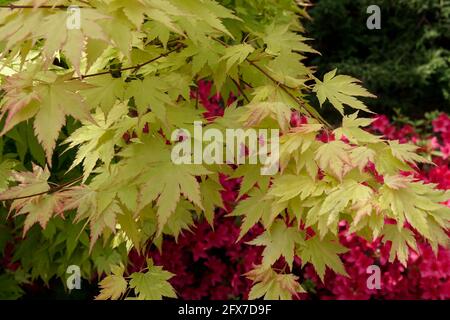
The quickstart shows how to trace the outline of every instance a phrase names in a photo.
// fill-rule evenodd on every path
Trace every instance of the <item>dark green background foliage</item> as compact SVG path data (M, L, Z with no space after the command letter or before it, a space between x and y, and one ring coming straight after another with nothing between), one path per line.
M312 62L319 67L319 75L338 67L339 73L352 75L364 81L364 85L380 98L367 100L373 111L392 115L396 109L412 117L421 117L424 112L436 109L449 112L450 108L450 0L316 0L314 6L309 12L313 19L307 26L310 36L315 39L313 46L324 55L320 57L314 57ZM381 9L381 30L369 30L365 25L369 16L366 12L368 5L377 4Z

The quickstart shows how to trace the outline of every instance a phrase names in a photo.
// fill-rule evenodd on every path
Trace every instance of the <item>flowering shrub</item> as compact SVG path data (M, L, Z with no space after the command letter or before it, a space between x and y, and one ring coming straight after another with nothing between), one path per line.
M325 299L450 299L450 250L440 248L437 258L430 247L417 235L418 252L410 251L407 268L397 261L389 263L390 246L379 241L369 242L363 238L347 232L348 228L345 222L340 222L340 242L350 250L341 255L348 277L327 270L323 284L310 264L301 269L301 261L296 257L293 271L301 277L303 287L309 292L298 296L302 299L320 298ZM155 262L177 275L170 281L181 298L188 299L216 299L247 298L252 283L243 275L251 270L253 265L260 263L261 257L261 248L244 244L261 232L264 228L256 226L240 241L236 243L239 233L239 221L225 215L236 205L240 180L221 175L220 181L223 187L222 195L226 210L220 210L215 216L214 231L206 221L199 221L191 232L184 232L176 242L173 238L165 238L162 253L155 249L150 253ZM433 133L422 135L411 125L396 126L384 115L378 116L371 125L371 130L388 138L402 142L412 142L422 147L422 152L432 158L436 166L426 166L417 172L417 177L424 181L437 184L438 188L450 190L450 169L449 165L450 135L450 117L441 113L432 123ZM207 118L224 115L224 104L220 96L211 95L211 83L200 82L198 93L200 101L208 111L203 115ZM381 290L368 289L366 281L368 277L367 267L371 265L378 265L381 270ZM136 270L144 265L144 259L132 252ZM295 126L304 123L305 119L294 114L291 121Z

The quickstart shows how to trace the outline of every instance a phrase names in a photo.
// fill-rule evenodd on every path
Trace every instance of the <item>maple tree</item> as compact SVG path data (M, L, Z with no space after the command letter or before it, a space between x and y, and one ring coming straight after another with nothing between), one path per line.
M359 97L373 97L356 79L331 71L320 80L304 62L306 53L315 53L304 34L299 16L307 17L306 9L295 1L254 0L243 3L238 0L131 0L58 1L22 0L0 11L1 82L2 94L0 102L3 135L21 144L19 131L25 130L34 165L27 168L6 157L0 164L0 197L25 237L18 250L22 268L30 273L32 278L47 281L54 276L64 277L66 265L79 264L86 279L93 273L108 274L100 283L99 299L130 297L131 291L137 299L158 299L177 296L168 282L172 275L149 260L145 269L127 275L127 254L132 248L143 254L153 246L160 248L164 236L177 237L200 219L205 219L212 225L216 208L225 208L220 196L219 173L242 178L239 204L228 213L242 220L241 238L255 225L261 223L266 231L248 243L264 247L261 263L245 275L254 282L249 298L292 298L304 291L291 269L295 257L312 264L322 280L327 267L341 274L347 274L338 255L346 251L338 242L338 224L345 219L353 232L369 239L381 238L392 243L390 257L406 265L408 252L416 246L410 227L422 235L434 249L448 244L449 208L442 204L450 195L413 177L417 163L430 161L418 155L416 146L385 139L363 130L374 121L358 113L371 113ZM174 141L167 140L176 129L193 127L193 121L205 119L204 127L224 131L228 128L261 128L280 129L280 170L272 177L260 175L260 165L174 164L170 156ZM220 96L233 98L222 116L209 116L198 100L198 81L209 78ZM320 104L329 103L342 115L342 124L336 128L330 125L311 104L309 98L315 95ZM80 28L67 29L68 6L76 4L80 10ZM62 161L71 162L66 173L56 174ZM22 253L39 244L39 252L29 257ZM293 123L292 114L302 114L303 123ZM281 270L274 265L283 258L286 265ZM18 155L23 160L27 152L17 147ZM55 252L58 256L57 263L50 263Z

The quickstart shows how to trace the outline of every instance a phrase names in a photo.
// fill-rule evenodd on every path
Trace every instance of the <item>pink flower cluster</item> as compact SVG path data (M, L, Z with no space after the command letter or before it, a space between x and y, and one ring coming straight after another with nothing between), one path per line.
M309 293L300 295L302 299L450 299L450 251L440 248L437 258L428 245L418 236L418 252L410 251L407 269L397 261L388 263L390 245L377 240L371 243L353 234L348 234L346 223L341 223L339 237L342 244L350 250L341 256L349 277L327 270L324 283L319 279L312 266L308 264L302 268L300 260L296 258L293 271L298 275ZM239 220L225 216L236 204L240 179L230 179L222 174L221 181L223 188L222 195L225 205L225 210L217 210L214 223L214 230L204 221L198 222L192 232L184 232L178 240L167 238L163 241L162 253L155 249L150 252L155 262L177 275L170 281L182 299L224 299L247 298L252 283L242 276L261 260L261 248L247 245L246 241L253 238L262 231L262 227L256 225L243 240L236 242L239 232ZM371 130L392 139L424 145L421 151L430 154L434 151L439 151L441 156L432 157L437 166L427 166L417 173L417 177L427 182L436 183L441 189L450 189L450 169L449 165L450 141L450 118L444 113L432 121L433 135L429 137L421 137L411 125L395 127L386 116L378 116L373 123ZM191 95L206 107L204 116L208 119L223 115L225 105L219 95L211 95L211 82L200 82L198 90ZM368 289L366 281L369 275L366 268L371 265L378 265L381 270L381 289ZM136 269L141 268L146 261L134 252L130 256ZM295 127L307 122L305 118L293 113L290 124ZM323 136L322 141L332 140L334 137ZM229 98L227 106L234 97Z
M369 242L362 238L346 232L347 228L344 224L340 233L340 242L350 250L341 256L349 277L337 275L333 272L327 270L324 283L321 282L311 265L307 265L304 269L303 277L315 283L315 293L305 298L310 298L315 296L321 299L349 299L353 300L370 299L450 299L450 251L440 248L437 258L433 253L431 247L422 241L418 241L418 252L411 251L408 260L408 267L406 268L397 261L392 263L388 262L390 246L382 244L380 240ZM370 275L366 269L373 264L381 268L381 289L368 289L367 280Z

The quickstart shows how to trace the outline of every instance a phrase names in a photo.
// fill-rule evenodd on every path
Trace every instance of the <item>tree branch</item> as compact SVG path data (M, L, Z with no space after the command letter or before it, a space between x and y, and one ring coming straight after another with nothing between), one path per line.
M184 45L180 44L173 49L167 52L163 53L158 56L147 61L143 63L128 67L126 67L113 71L118 71L120 72L134 69L134 73L138 71L141 68L166 56L180 49L180 48ZM72 77L71 80L75 80L80 78L82 79L97 76L109 74L111 73L111 70L107 71L104 71L96 73L81 75L81 77Z
M244 98L247 102L248 103L250 103L250 101L246 94L245 93L241 86L235 79L231 78L232 82L234 83L237 88L239 92Z
M277 80L273 77L265 70L247 57L245 60L246 61L274 83L279 87L291 98L300 106L306 111L308 115L322 123L327 127L331 129L332 127L316 110L312 111L307 108L304 103L288 90L293 90L296 88L291 88L283 83ZM229 48L228 44L219 39L212 37L212 39L224 46Z
M4 199L1 201L11 201L24 199L38 196L46 194L51 194L62 190L69 186L82 180L83 176L81 176L61 185L57 185L53 187L46 191L41 192L29 195L12 198Z
M67 9L71 7L72 6L62 5L58 5L54 6L50 5L45 5L34 7L36 6L30 5L17 5L10 3L12 4L4 5L0 5L0 9L12 9L10 10L17 9ZM92 8L94 7L83 6L79 6L77 7L81 9L84 8ZM79 2L85 3L87 3L83 1ZM71 5L74 6L76 5Z
M332 127L317 111L313 112L307 108L306 107L303 102L294 95L288 90L292 88L290 88L277 80L274 78L267 72L253 61L247 58L246 61L256 68L258 70L264 75L276 84L291 98L298 104L304 108L305 110L311 117L316 119L323 123L323 124L329 128L333 128Z

